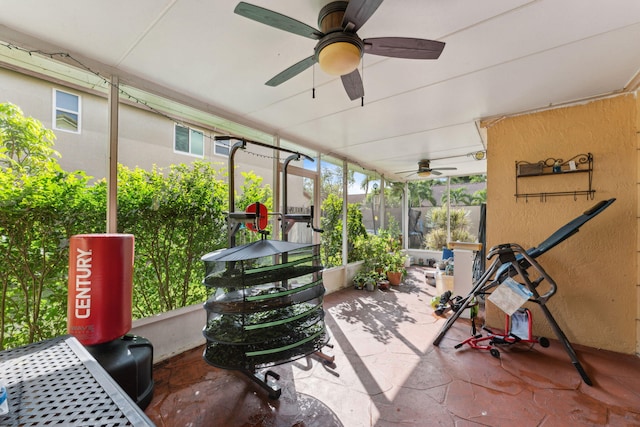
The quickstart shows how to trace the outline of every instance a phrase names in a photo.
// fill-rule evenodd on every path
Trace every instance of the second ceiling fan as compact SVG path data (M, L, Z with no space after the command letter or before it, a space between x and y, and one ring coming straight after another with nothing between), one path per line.
M297 75L318 62L322 70L331 75L341 76L342 83L350 99L354 100L364 96L364 90L361 76L357 68L364 53L390 57L417 59L438 59L446 43L431 40L403 37L384 37L361 39L357 34L358 29L364 25L381 4L383 0L351 0L347 1L334 1L321 8L318 18L318 29L279 13L244 2L239 3L233 11L237 14L264 24L318 41L314 49L314 54L300 61L281 72L265 83L270 86L277 86Z
M418 170L412 170L397 172L401 174L406 173L410 173L409 177L410 176L415 175L422 177L427 177L433 175L437 176L442 175L442 170L458 170L454 167L443 167L431 168L430 164L430 160L423 159L418 162Z

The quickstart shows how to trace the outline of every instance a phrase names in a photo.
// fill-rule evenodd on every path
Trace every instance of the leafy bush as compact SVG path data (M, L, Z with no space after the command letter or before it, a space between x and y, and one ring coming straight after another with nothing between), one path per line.
M90 178L82 172L64 172L59 166L53 146L54 134L35 119L24 117L20 109L10 104L0 104L0 255L4 261L0 265L0 327L1 349L15 347L66 333L68 262L68 239L75 234L104 232L106 213L106 184L103 180L91 185ZM156 169L149 171L119 167L118 208L118 231L135 235L135 257L133 303L133 318L145 317L206 300L206 289L201 283L204 273L200 258L203 254L226 246L227 230L224 212L227 208L228 186L210 163L195 162L190 165L175 165L166 170ZM259 188L262 180L248 173L243 189L247 198L258 198L261 203L270 204L271 189Z
M190 165L172 165L167 172L156 168L151 171L139 169L130 170L120 165L118 173L119 184L118 197L118 231L135 235L135 255L133 313L135 318L145 317L206 300L206 292L201 283L204 272L199 258L206 253L226 246L226 222L223 212L226 207L227 185L218 177L218 173L209 163L195 162Z
M447 243L447 206L431 209L431 219L434 227L425 238L425 245L427 249L438 250L442 249ZM457 209L449 208L450 222L451 241L474 242L475 238L469 231L470 222L468 216L468 212L464 209Z
M324 231L322 235L321 257L323 265L327 268L339 265L342 265L342 237L343 223L342 219L343 205L342 198L334 194L329 194L322 204L322 208L321 227ZM363 259L364 254L359 251L356 242L361 236L368 236L362 220L362 213L358 204L354 203L348 205L347 214L347 228L348 262L352 262Z
M61 170L55 158L57 154L53 149L54 134L36 120L24 117L19 108L10 104L0 104L0 256L4 260L0 265L1 316L0 325L1 349L24 344L58 335L66 330L67 270L68 262L68 236L80 232L80 227L92 228L93 224L85 222L83 198L88 179L83 173L69 173Z

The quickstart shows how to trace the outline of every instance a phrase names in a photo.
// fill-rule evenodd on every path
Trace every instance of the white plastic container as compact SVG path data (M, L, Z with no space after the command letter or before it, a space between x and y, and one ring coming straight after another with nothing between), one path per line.
M442 270L437 270L435 277L436 283L436 292L438 296L442 295L444 293L448 290L454 293L454 276L449 275L445 275Z

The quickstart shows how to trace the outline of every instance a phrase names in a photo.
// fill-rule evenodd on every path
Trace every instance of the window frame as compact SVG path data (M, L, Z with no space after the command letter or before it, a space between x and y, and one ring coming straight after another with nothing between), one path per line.
M221 140L215 140L214 138L214 142L213 153L214 155L226 158L228 158L232 144L231 144L229 139ZM218 152L218 147L223 147L226 151L226 153L222 153Z
M173 149L174 153L184 155L190 156L198 158L204 158L205 154L205 132L202 130L194 128L184 125L178 123L174 123L173 144ZM188 152L186 151L178 150L176 145L177 139L177 131L178 127L188 129ZM202 135L202 154L193 153L192 148L192 132L196 132Z
M56 88L52 88L52 129L64 132L77 134L81 134L82 124L82 96L68 91ZM77 115L77 129L75 130L67 129L58 127L57 124L58 111L65 112ZM78 107L78 111L75 111L60 107L58 107L57 102L57 94L58 92L73 96L77 98Z

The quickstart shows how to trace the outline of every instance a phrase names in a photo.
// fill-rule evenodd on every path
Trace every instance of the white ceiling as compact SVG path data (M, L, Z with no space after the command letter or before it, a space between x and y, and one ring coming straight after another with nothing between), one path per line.
M102 73L117 72L122 81L147 88L296 143L341 157L394 179L407 177L395 172L415 169L419 159L433 159L431 166L456 166L455 175L485 172L486 161L475 161L466 154L486 149L477 121L578 101L637 88L640 65L640 0L386 0L358 33L361 38L391 36L417 37L447 42L439 60L416 60L387 58L365 54L363 59L364 105L348 99L339 78L328 77L316 65L277 87L267 87L263 83L289 66L312 54L315 41L261 24L233 13L237 0L111 0L107 2L80 0L0 0L0 40L49 51L55 48L71 53ZM248 0L317 28L317 13L328 0Z

